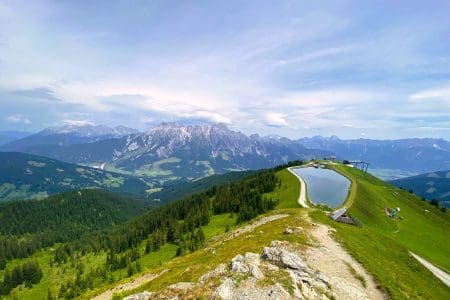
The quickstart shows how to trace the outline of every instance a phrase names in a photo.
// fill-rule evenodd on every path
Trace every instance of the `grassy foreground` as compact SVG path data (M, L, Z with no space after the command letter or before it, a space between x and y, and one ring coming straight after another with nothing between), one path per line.
M104 264L106 260L106 253L90 254L71 260L64 264L58 265L53 263L54 251L59 245L53 245L53 246L38 252L28 258L9 261L7 267L10 271L14 266L22 264L27 261L34 260L38 262L43 272L43 276L42 281L30 288L26 287L22 285L14 289L5 299L47 299L49 293L55 298L58 294L59 288L61 284L76 278L81 264L85 272ZM282 180L282 184L278 187L269 195L280 200L278 204L279 208L298 207L296 200L298 196L299 185L294 176L286 170L277 172L277 176ZM144 254L145 242L141 242L140 251L143 255L138 259L142 270L141 274L166 266L166 263L173 260L177 250L177 246L172 244L166 244L158 251ZM237 220L237 215L226 214L212 216L209 224L202 227L204 233L207 240L213 239L215 236L222 235L229 229L233 229ZM95 282L95 290L88 291L82 298L88 299L92 296L110 287L130 280L126 268L107 273L107 283L101 282ZM0 271L0 278L3 278L4 271ZM199 254L205 250L200 250ZM138 274L132 277L138 277Z
M407 253L411 251L419 255L448 272L450 268L450 244L448 237L450 226L449 214L441 212L426 202L422 201L417 197L394 187L370 175L342 165L334 165L335 169L352 180L351 201L347 201L346 206L351 206L349 212L363 223L363 227L358 227L332 222L320 211L311 211L311 216L316 220L330 225L337 229L335 236L347 249L375 278L380 285L392 299L418 298L425 299L450 299L450 289L446 286ZM394 208L399 207L403 220L388 218L384 211L385 207Z
M284 213L291 214L286 218L282 219L260 226L257 231L239 236L224 242L220 242L228 228L234 229L236 221L236 216L225 214L213 216L210 223L206 226L202 227L206 237L210 241L206 247L193 253L164 262L160 266L151 269L151 273L157 274L165 270L171 271L163 274L155 280L143 285L137 289L115 296L119 299L124 296L140 291L147 290L158 291L163 289L169 285L182 281L197 281L200 276L205 273L214 269L218 264L230 261L235 255L247 252L261 252L263 247L268 245L273 240L289 240L300 245L309 243L311 241L305 236L286 236L282 231L288 226L302 226L306 228L311 225L304 221L303 217L305 212L303 209L294 209L299 207L297 202L300 185L297 178L285 169L276 173L277 177L281 179L281 185L268 195L273 198L279 200L276 210L269 214ZM81 298L87 299L107 289L109 287L105 287L94 290ZM118 284L114 283L109 288L116 286ZM137 275L134 278L141 276Z
M450 299L450 290L407 253L411 251L425 258L448 272L450 268L450 244L447 238L450 226L449 214L443 213L431 205L368 174L340 165L334 165L335 169L353 181L346 206L350 206L350 213L355 216L363 223L362 228L333 222L321 210L300 208L297 202L299 191L299 181L287 169L276 172L282 183L269 195L279 200L276 210L269 214L287 213L289 216L261 226L253 232L247 233L226 241L222 240L226 230L235 226L236 216L227 214L213 216L210 223L202 228L209 243L207 247L181 257L174 258L177 246L168 244L158 251L140 257L142 272L128 279L125 270L117 270L112 276L110 283L101 285L83 295L81 299L88 299L122 282L127 282L146 273L157 274L164 270L169 270L157 279L147 283L132 291L125 292L122 296L144 290L159 291L171 284L183 281L196 281L203 274L215 268L218 264L230 261L235 255L247 252L259 252L274 239L288 240L299 245L310 246L310 239L305 235L283 235L283 229L287 226L301 226L307 229L311 224L304 219L307 211L315 221L327 224L337 229L335 237L375 278L379 285L392 299ZM38 260L44 272L43 280L31 289L23 287L14 291L10 298L27 299L46 299L49 290L56 296L58 282L76 277L76 262L50 267L50 261L53 256L52 249L36 253L31 259ZM104 262L107 254L81 256L86 270ZM400 207L403 220L388 218L383 211L385 207ZM25 261L24 260L8 262L8 268Z

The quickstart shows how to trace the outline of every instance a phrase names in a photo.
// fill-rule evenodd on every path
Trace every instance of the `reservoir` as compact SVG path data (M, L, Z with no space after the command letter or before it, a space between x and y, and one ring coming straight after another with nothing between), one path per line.
M306 182L308 198L315 204L325 204L332 208L340 207L346 199L350 185L350 180L335 171L328 169L309 167L304 167L300 168L293 168L292 170Z

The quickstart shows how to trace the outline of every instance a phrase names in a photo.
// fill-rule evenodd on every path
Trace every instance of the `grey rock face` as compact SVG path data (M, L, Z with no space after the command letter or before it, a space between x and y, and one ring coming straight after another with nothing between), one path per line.
M294 253L288 251L281 248L273 247L264 247L262 255L262 258L271 262L279 266L285 267L290 269L301 270L305 270L303 271L310 270L306 264L299 256Z

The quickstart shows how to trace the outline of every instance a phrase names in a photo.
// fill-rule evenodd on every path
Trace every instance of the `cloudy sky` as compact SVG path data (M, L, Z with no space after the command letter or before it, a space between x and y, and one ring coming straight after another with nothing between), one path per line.
M292 137L335 134L347 138L450 137L450 1L210 1L37 1L0 0L0 130L20 130L35 131L50 126L87 123L128 126L145 129L164 121L177 121L185 123L202 123L221 122L246 133L277 134Z

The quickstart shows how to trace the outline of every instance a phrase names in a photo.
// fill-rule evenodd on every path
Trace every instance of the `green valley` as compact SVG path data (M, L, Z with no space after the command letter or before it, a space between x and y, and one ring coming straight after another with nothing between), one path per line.
M147 196L146 190L150 188L150 184L144 179L117 173L104 171L100 169L93 168L67 163L44 157L29 154L13 152L0 152L0 202L11 200L20 200L34 198L41 199L54 194L75 189L88 188L101 188L109 190L113 192L145 199Z
M264 252L269 245L291 251L325 274L329 283L323 290L311 290L334 298L342 295L333 279L333 267L341 270L335 275L346 279L345 284L353 284L376 299L383 297L395 299L413 298L426 299L446 299L450 294L450 289L413 258L408 251L419 255L448 272L450 265L447 255L450 246L446 241L446 233L450 227L449 215L407 192L394 187L366 173L338 164L329 166L353 181L346 204L351 215L361 221L362 227L333 222L322 207L300 208L297 202L300 186L297 178L283 166L268 171L258 172L206 190L156 208L111 230L96 232L71 242L46 248L26 258L7 261L7 270L28 261L38 261L44 275L41 282L30 287L15 288L8 297L39 299L49 296L62 298L101 299L120 299L128 295L150 291L157 299L172 295L188 298L211 297L217 293L229 277L237 289L245 289L245 282L251 282L252 275L237 273L226 263L234 260L239 254ZM293 282L288 269L280 268L276 271L267 270L268 262L262 260L261 267L266 279L258 279L262 287L275 287L278 283L289 293L297 294L301 284ZM401 209L396 219L386 216L385 208L397 208ZM339 242L351 256L345 259L340 258L339 245L332 240L331 236ZM225 263L225 270L210 278L206 275L218 268ZM324 266L316 259L339 255ZM255 194L244 192L247 187L256 187ZM64 252L65 259L57 260L58 253ZM258 201L249 207L246 201ZM255 211L251 207L261 207ZM364 269L374 277L364 273Z

